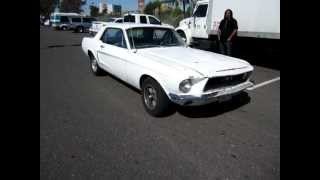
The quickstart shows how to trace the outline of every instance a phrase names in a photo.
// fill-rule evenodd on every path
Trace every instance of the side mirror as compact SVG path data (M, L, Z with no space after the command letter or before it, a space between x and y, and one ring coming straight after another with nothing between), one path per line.
M183 41L186 42L187 42L186 38L182 38Z

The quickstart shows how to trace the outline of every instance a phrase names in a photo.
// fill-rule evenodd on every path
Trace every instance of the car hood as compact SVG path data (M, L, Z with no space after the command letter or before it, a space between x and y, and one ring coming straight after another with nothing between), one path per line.
M228 74L235 74L253 69L253 67L246 61L231 57L219 54L192 48L182 47L161 47L157 48L151 48L138 50L139 54L149 59L154 60L167 65L171 66L175 66L175 68L187 68L207 77L218 76Z

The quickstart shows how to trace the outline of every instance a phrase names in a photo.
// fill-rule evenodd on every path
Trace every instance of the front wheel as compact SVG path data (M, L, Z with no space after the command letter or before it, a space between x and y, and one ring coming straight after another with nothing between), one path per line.
M143 104L147 112L151 115L156 117L160 117L166 115L169 111L172 106L171 102L162 88L156 81L151 78L148 78L143 81L142 86L142 98Z
M103 73L104 71L100 68L96 59L93 55L90 55L90 68L93 74L97 76L103 75Z

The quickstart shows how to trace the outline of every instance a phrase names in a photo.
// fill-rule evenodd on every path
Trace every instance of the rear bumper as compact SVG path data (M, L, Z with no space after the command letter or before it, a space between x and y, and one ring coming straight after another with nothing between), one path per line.
M185 95L169 94L171 101L172 101L177 104L184 106L192 106L203 105L211 103L217 101L221 101L226 100L235 95L247 89L248 88L253 86L253 82L247 81L245 82L234 86L226 87L219 89L212 90L202 94L201 96Z

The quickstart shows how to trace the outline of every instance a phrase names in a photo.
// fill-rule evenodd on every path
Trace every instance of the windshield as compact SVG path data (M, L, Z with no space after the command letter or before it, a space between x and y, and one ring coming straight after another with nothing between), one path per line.
M140 27L136 28L132 28L127 30L127 35L130 43L130 47L134 49L148 48L155 47L162 47L181 46L185 46L185 42L181 39L177 32L171 29L167 28L144 27L143 27Z

